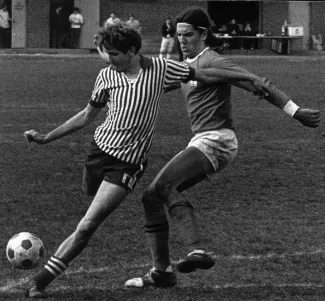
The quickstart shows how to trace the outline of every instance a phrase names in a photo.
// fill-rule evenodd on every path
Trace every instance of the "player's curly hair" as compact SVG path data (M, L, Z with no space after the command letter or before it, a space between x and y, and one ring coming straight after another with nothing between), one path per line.
M142 40L141 36L139 32L129 27L126 23L122 22L118 22L108 23L106 22L104 26L101 27L95 37L95 45L101 49L106 48L112 47L124 53L125 53L133 47L134 47L136 53L138 53L141 48L142 44Z

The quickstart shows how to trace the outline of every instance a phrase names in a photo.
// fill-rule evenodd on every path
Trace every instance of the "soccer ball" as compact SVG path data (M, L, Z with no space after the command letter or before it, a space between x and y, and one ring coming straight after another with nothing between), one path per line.
M9 241L7 245L6 252L7 257L9 261L14 267L18 269L22 269L26 270L34 268L40 264L45 255L45 250L42 242L40 238L33 234L28 232L22 232L13 236Z

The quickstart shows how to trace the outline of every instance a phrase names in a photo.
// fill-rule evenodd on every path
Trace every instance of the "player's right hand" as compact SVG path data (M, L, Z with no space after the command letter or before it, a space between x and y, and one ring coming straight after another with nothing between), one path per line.
M34 130L28 130L30 131L25 131L24 134L25 137L28 142L34 142L38 144L45 144L47 143L46 136L41 134Z

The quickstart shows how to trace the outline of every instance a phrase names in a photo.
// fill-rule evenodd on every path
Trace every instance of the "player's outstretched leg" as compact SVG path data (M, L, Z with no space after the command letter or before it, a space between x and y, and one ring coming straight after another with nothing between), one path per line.
M68 264L82 252L82 251L87 245L92 235L109 214L115 210L125 198L127 194L126 190L120 186L109 182L103 181L95 197L86 214L80 222L73 234L70 235L59 247L54 256L51 257L41 271L35 275L30 283L25 295L26 297L38 299L47 297L45 290L48 285L68 268Z

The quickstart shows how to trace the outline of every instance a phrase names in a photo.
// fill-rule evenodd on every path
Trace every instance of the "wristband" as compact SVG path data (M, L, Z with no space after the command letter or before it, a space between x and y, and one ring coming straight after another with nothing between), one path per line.
M289 100L285 105L282 110L287 114L292 117L293 117L296 112L299 108L299 106L298 106L291 100Z

